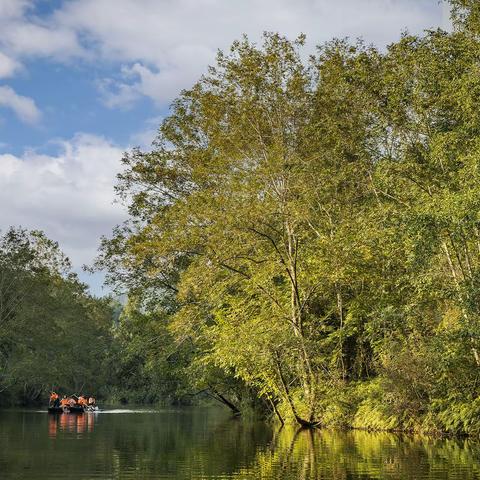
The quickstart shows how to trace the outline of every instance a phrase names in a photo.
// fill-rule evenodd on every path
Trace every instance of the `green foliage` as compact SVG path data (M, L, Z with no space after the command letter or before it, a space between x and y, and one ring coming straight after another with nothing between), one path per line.
M388 396L382 387L381 382L375 380L360 386L358 394L362 399L355 413L355 416L351 425L356 428L376 430L390 430L401 429L405 427L397 416L392 411L389 407Z
M153 313L143 313L136 308L135 304L132 300L123 310L114 333L115 345L115 364L113 368L112 377L116 379L116 383L110 382L109 400L113 403L188 403L189 399L183 395L190 392L185 372L190 356L190 346L177 343L166 328L165 315L160 312Z
M0 402L21 402L26 403L45 400L50 389L59 389L67 393L85 391L100 394L108 379L108 373L111 321L112 315L109 301L92 298L86 292L86 288L70 271L69 261L60 251L57 244L51 241L38 231L29 232L21 229L10 229L0 239Z
M189 383L171 385L187 392L189 385L226 393L237 402L257 396L260 405L283 419L291 417L303 425L320 423L389 429L426 429L476 432L475 415L479 391L480 337L479 281L480 277L480 74L480 47L477 2L453 0L454 32L430 31L419 37L405 34L384 53L362 44L336 40L323 45L309 61L302 61L303 36L292 42L277 34L265 34L261 47L244 38L234 43L228 53L219 53L215 66L190 89L182 93L163 122L152 152L132 151L126 154L116 190L129 207L131 219L104 241L98 266L109 270L110 281L126 286L147 319L131 343L160 339L153 352L143 351L138 364L160 372L167 368L156 356L169 343L191 346L179 362ZM447 415L455 405L459 407L456 415Z

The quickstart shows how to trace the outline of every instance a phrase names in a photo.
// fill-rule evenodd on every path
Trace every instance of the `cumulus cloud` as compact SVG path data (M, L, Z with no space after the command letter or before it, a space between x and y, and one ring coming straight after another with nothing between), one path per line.
M59 60L65 60L74 57L88 57L87 53L79 44L76 32L68 28L57 25L50 26L28 22L23 20L11 21L2 27L2 42L6 49L16 55L23 57L31 57L36 56L49 57Z
M34 0L0 0L0 30L2 34L0 38L0 46L10 57L21 58L36 56L49 57L60 60L64 60L74 57L85 56L85 52L78 40L77 32L69 27L65 27L49 18L41 18L32 14L35 4Z
M179 52L174 53L176 59L175 63L160 69L156 67L150 68L138 62L130 66L123 66L121 70L121 80L104 79L100 87L104 102L109 108L122 107L130 108L139 98L144 96L149 97L160 107L167 105L181 90L190 86L203 72L214 57L214 52L204 48L194 47L181 47Z
M0 86L0 107L6 107L11 109L19 119L26 123L34 124L34 123L38 122L41 117L41 112L37 107L33 99L17 94L10 86Z
M66 0L49 16L40 19L33 14L32 0L1 0L0 5L0 44L7 53L19 59L30 56L44 56L62 61L79 57L93 61L101 60L118 67L115 74L99 82L104 101L110 107L128 107L144 95L164 107L183 88L191 85L214 59L216 50L228 48L232 41L245 33L255 40L259 39L263 31L278 31L292 38L303 32L307 34L311 48L333 37L362 36L368 42L383 46L397 39L401 30L407 28L412 32L444 24L442 7L434 0L295 0L243 0L238 2L221 0Z
M101 235L109 233L114 225L121 222L125 217L125 212L119 204L113 204L115 176L119 170L123 149L113 144L106 139L95 135L80 134L68 141L58 141L59 153L55 155L45 155L28 150L21 156L0 153L0 229L4 230L11 225L19 225L31 229L42 229L53 239L57 240L76 266L91 262L98 246L98 240Z
M14 59L8 56L0 51L0 78L5 78L13 76L20 68L20 63Z
M0 18L6 19L17 18L21 17L28 8L31 7L32 1L30 0L2 0L0 3Z
M294 2L287 0L244 0L240 2L227 2L219 0L72 0L55 14L58 22L94 39L100 55L121 62L127 62L122 71L122 79L111 82L103 91L107 105L114 107L129 105L141 96L151 97L157 104L165 105L182 89L192 84L213 60L218 48L227 48L233 40L245 33L254 40L258 40L264 30L278 31L292 38L303 32L307 34L311 48L333 37L363 36L366 41L382 46L397 39L401 30L407 28L414 33L442 23L442 8L430 0L300 0ZM111 21L113 13L116 21Z

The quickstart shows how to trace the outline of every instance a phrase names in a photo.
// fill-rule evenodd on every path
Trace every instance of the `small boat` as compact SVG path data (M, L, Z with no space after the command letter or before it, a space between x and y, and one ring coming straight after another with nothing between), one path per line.
M75 413L80 414L86 412L98 411L98 407L90 406L82 407L84 406L77 405L79 406L75 406L61 407L62 406L54 407L48 407L48 413L56 414L69 413Z
M63 408L61 407L55 407L51 406L53 407L48 407L48 413L58 414L63 413Z

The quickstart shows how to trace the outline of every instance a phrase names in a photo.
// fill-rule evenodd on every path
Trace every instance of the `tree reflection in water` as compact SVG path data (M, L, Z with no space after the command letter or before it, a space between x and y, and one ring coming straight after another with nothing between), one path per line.
M235 478L243 479L252 478L269 480L274 479L304 480L325 479L424 479L452 478L473 479L480 478L480 447L477 442L457 439L437 439L424 436L414 436L358 431L316 431L284 428L274 436L274 443L267 449L259 450L251 468L239 471Z
M181 409L149 413L62 415L18 411L0 412L0 475L2 479L24 478L25 471L35 472L35 480L62 478L175 479L298 480L331 479L335 480L358 479L480 479L480 445L473 440L445 439L360 431L298 430L292 427L275 428L263 422L233 419L223 411L215 409Z

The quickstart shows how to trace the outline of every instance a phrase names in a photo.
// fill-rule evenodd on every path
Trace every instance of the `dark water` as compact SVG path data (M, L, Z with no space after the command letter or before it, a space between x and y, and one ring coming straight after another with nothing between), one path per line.
M273 428L263 423L232 419L225 411L214 409L196 409L192 410L161 410L157 412L112 411L108 413L51 416L46 413L27 411L0 411L0 479L210 479L343 479L480 479L480 445L473 441L459 440L441 440L421 437L361 432L320 431L316 432L300 431L290 428Z

